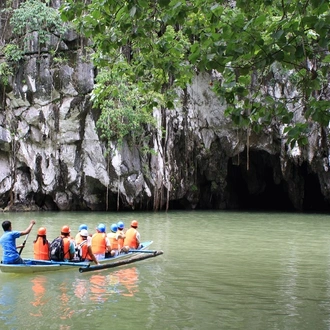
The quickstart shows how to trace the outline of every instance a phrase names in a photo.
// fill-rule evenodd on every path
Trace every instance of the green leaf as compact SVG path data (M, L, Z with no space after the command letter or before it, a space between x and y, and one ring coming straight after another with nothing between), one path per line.
M197 59L199 59L201 54L200 51L201 50L196 50L196 52L192 53L189 57L189 61L193 62L191 63L196 63Z
M158 2L161 7L165 7L169 5L170 1L171 0L158 0Z
M173 109L174 107L174 103L172 101L168 101L166 104L166 107L169 109Z
M276 61L281 62L284 58L284 52L281 50L276 52L273 54L273 57Z
M248 92L243 86L238 86L236 89L236 93L241 96L245 96L249 93Z
M318 21L318 17L316 16L306 16L302 18L301 22L302 26L304 26L306 28L313 28L314 26Z
M131 8L129 13L130 17L134 17L136 13L137 9L137 7L136 6L132 6L132 8Z
M283 30L279 30L275 32L272 34L272 37L276 40L281 40L279 39L283 36L284 32Z
M265 23L266 21L266 15L262 14L263 15L257 16L257 17L254 21L254 26L258 27L259 26Z

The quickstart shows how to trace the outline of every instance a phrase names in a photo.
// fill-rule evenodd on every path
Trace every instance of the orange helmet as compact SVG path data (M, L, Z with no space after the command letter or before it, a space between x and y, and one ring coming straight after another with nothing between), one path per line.
M68 234L70 233L70 229L69 226L66 225L62 227L61 232L61 233Z
M46 235L46 228L42 227L41 226L38 230L38 235Z
M138 221L134 220L131 222L131 227L138 227Z

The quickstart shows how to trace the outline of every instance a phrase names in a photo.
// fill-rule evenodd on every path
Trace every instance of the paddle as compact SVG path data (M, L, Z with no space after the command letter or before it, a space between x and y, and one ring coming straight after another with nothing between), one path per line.
M28 233L25 238L22 244L22 247L20 248L19 255L21 255L23 248L24 248L29 235L29 233ZM31 231L32 229L32 228L34 224L32 224Z

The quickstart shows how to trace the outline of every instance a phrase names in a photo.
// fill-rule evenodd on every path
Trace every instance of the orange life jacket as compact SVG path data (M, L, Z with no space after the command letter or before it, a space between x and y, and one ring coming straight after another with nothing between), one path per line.
M71 237L63 237L63 247L64 259L68 259L68 260L72 259L70 257L70 245Z
M85 260L89 257L88 248L87 240L82 240L82 241L78 246L78 255L80 259L80 260L84 261Z
M110 243L111 249L112 250L118 250L118 240L116 238L116 233L111 232L111 233L108 234L108 238Z
M93 254L104 254L106 251L106 234L104 233L96 233L92 235L91 245Z
M49 244L47 240L46 240L44 245L44 240L42 236L38 236L36 242L34 242L34 259L41 260L49 260Z
M124 242L125 247L126 246L129 246L130 248L137 249L139 245L136 238L137 231L136 229L131 227L127 230L126 235Z

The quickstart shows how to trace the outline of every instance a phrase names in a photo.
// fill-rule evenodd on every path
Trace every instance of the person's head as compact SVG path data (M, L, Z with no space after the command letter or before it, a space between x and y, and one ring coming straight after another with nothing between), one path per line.
M88 235L88 231L86 229L82 229L80 232L80 236L85 240L87 239Z
M106 231L106 226L105 225L101 223L101 224L98 225L96 229L99 233L105 233Z
M66 225L62 227L61 230L61 235L65 236L69 236L71 231L69 227L69 226Z
M36 240L35 238L34 243L36 243L40 236L40 240L41 238L43 242L43 245L48 244L48 242L46 236L46 228L44 227L40 227L38 230Z
M2 227L4 231L8 231L11 230L11 222L8 220L6 220L2 222Z
M120 220L117 224L117 226L119 230L123 230L125 226L123 225L125 224L121 221Z
M80 232L82 230L88 230L88 226L85 224L81 224L79 227L78 231Z
M118 229L117 224L112 224L110 228L113 233L116 233Z
M131 223L131 227L136 228L138 227L138 221L137 220L133 220Z
M40 227L38 230L38 236L46 236L46 228L44 227Z

